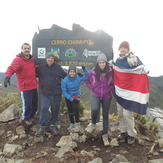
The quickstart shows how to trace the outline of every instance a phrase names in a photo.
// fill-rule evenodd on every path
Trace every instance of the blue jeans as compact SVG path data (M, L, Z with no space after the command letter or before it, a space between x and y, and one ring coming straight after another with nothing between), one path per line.
M40 123L39 121L40 126L44 126L55 125L56 121L57 122L60 106L61 99L61 95L49 96L41 94L40 95L40 107L41 105L40 114Z
M110 103L112 98L102 99L98 98L100 97L92 96L91 110L92 122L94 124L96 124L98 117L99 119L100 108L100 104L102 104L102 108L103 124L103 135L108 133L109 120L108 115L109 117L109 113Z
M34 117L37 111L38 99L37 89L32 89L34 90L22 91L20 92L20 96L22 103L22 119L25 120L29 120Z

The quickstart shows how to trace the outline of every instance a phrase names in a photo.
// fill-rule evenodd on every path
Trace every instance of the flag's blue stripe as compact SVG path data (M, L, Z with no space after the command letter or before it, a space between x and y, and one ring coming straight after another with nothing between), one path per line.
M144 115L146 114L146 111L148 107L148 103L146 104L141 104L137 102L132 101L124 99L116 95L116 99L119 104L124 108L127 110L129 110L135 112L139 114Z

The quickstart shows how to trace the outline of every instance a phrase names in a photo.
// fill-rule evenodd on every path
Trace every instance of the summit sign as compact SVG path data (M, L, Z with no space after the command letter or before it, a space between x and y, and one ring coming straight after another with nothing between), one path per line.
M103 31L89 32L79 25L75 24L73 24L72 31L58 26L57 25L53 25L50 29L45 29L39 30L39 32L34 34L32 41L32 53L35 58L36 64L41 64L45 61L46 55L48 52L52 52L54 54L55 60L59 64L62 66L76 65L77 66L85 65L86 66L91 66L91 67L95 65L97 58L101 53L104 53L107 57L108 61L112 59L113 59L113 51L112 46L113 38L109 35Z

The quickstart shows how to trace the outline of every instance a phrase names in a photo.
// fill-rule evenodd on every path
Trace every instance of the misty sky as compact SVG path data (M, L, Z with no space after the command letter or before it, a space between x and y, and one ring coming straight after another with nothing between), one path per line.
M79 24L85 28L85 29L93 32L99 29L103 30L113 37L113 48L115 56L115 60L118 56L118 47L121 42L125 40L130 43L130 49L135 53L150 70L150 76L158 76L163 75L162 68L163 53L162 50L163 26L162 19L163 12L162 7L162 0L45 0L35 0L31 1L17 0L0 1L0 18L1 22L0 31L1 56L0 63L0 72L5 72L7 68L17 53L21 51L20 47L25 42L32 43L33 34L38 31L37 25L40 29L47 28L51 28L52 24L56 24L60 26L71 30L73 23Z

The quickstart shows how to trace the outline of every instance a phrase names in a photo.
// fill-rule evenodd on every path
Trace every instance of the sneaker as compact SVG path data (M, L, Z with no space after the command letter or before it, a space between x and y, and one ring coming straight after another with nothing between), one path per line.
M85 130L86 132L91 134L95 129L96 128L96 124L94 124L90 123L86 128Z
M108 137L108 135L106 134L104 135L102 135L102 139L104 144L104 146L109 146L110 142L109 144Z
M123 132L125 133L120 133L117 138L119 139L117 140L122 140L127 138L128 134L127 132Z
M75 132L79 132L80 130L80 123L75 123L75 126L73 130Z
M74 128L75 126L74 122L73 124L72 122L69 127L67 129L68 131Z
M45 127L43 126L42 125L36 133L36 136L40 136L45 134Z
M52 125L48 128L50 128L50 131L52 135L57 135L56 127L53 125Z
M134 144L135 142L135 137L129 136L128 134L127 143L130 144Z

